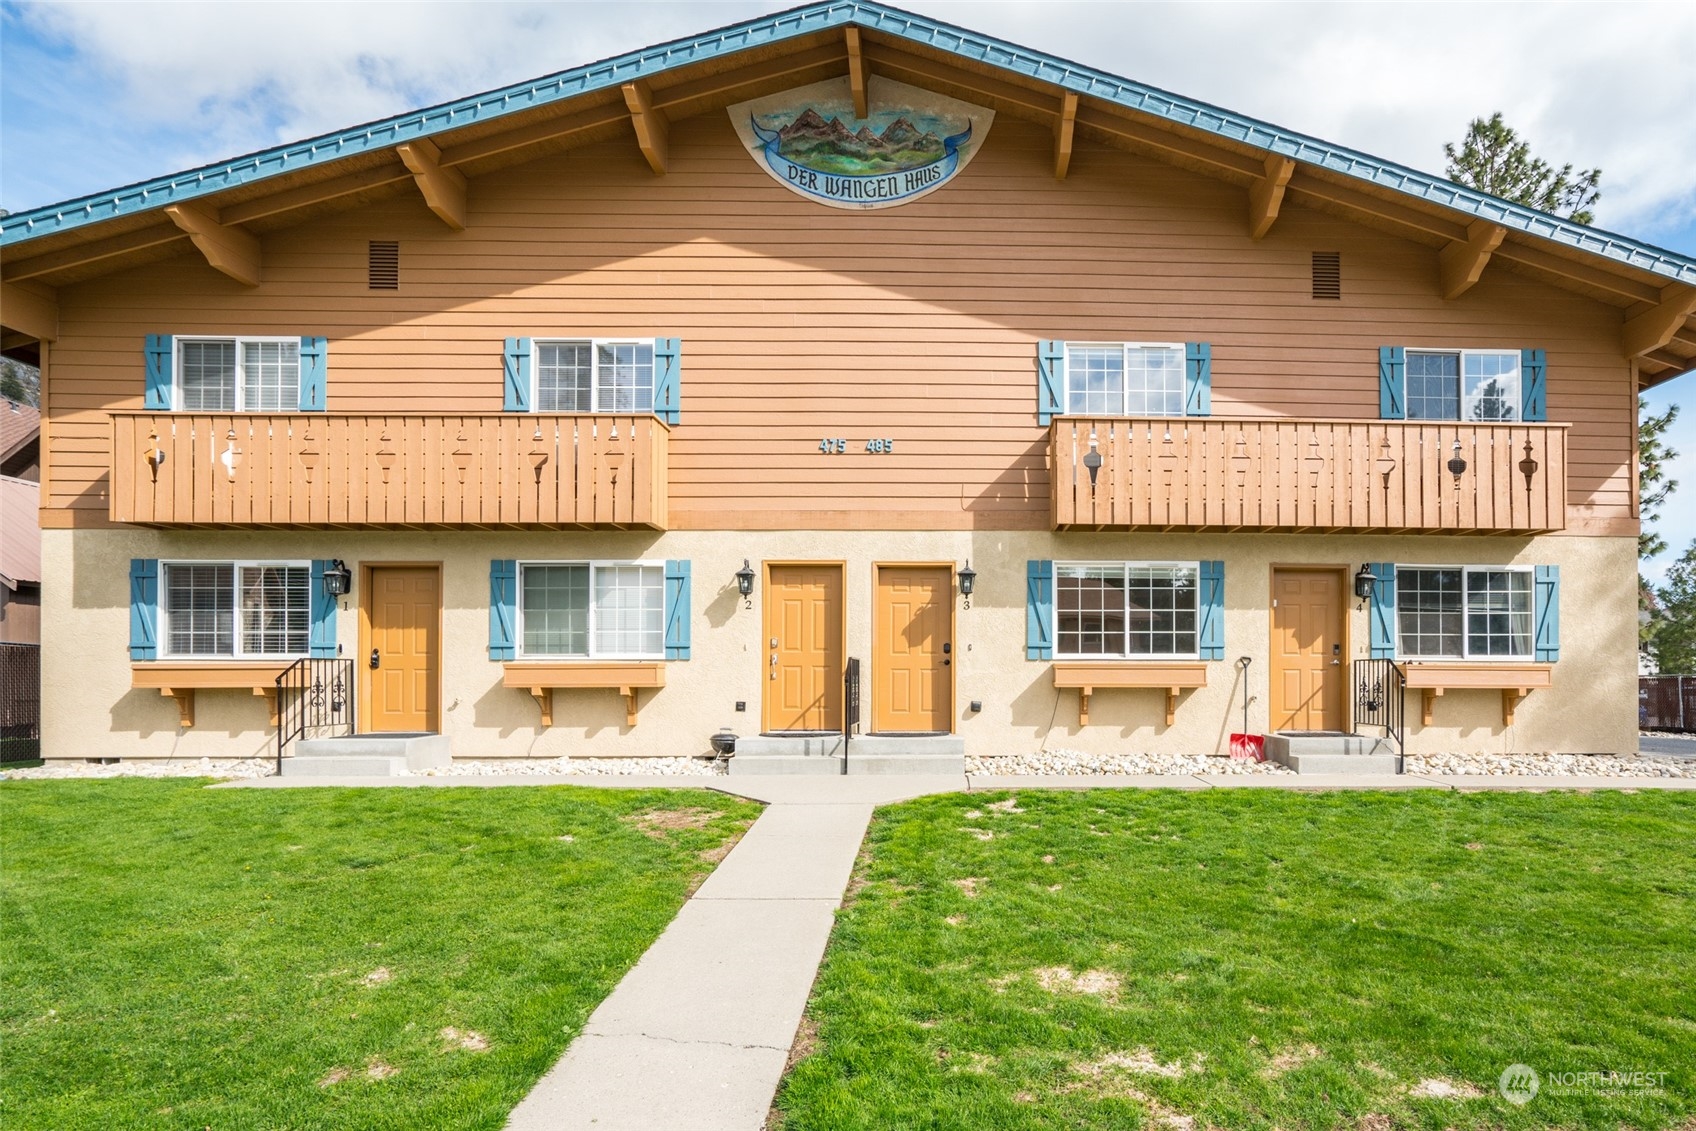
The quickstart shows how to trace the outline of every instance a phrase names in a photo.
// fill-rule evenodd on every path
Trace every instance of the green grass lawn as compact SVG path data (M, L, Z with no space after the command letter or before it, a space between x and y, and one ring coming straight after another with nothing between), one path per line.
M874 822L852 900L839 922L809 1008L815 1051L793 1068L777 1098L784 1131L929 1128L1389 1129L1394 1128L1696 1128L1696 794L1388 794L1218 790L1200 794L1160 792L1019 793L1012 808L992 806L1007 795L941 796L882 811ZM1609 1096L1572 1072L1666 1072L1660 1091ZM1543 1091L1521 1107L1496 1092L1501 1072L1518 1061L1540 1072ZM1419 1095L1449 1087L1461 1098Z
M208 791L198 781L13 781L0 786L0 1124L9 1129L494 1128L563 1050L591 1012L670 920L717 855L757 815L757 806L705 791L637 791L569 788Z

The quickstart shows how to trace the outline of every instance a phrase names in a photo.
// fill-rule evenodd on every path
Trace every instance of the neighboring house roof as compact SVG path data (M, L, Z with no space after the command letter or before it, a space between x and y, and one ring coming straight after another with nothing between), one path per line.
M35 407L9 400L0 400L0 465L6 464L32 443L39 439L40 429L40 413Z
M869 0L822 1L462 99L74 200L22 211L0 219L0 249L223 193L222 199L247 200L253 185L334 164L352 181L362 175L378 184L370 163L402 143L427 138L449 143L481 137L501 118L528 127L546 113L563 114L565 103L615 91L624 84L743 55L751 69L817 42L822 34L857 26L886 42L940 57L979 74L990 70L1004 77L1145 115L1162 128L1213 140L1235 151L1283 157L1381 192L1460 213L1632 273L1639 286L1612 293L1614 304L1683 302L1686 289L1696 297L1696 259L1518 205L1423 172L1099 70ZM1696 362L1682 348L1696 349L1696 338L1683 331L1679 350L1650 361L1657 381ZM1671 295L1642 287L1644 274L1675 290ZM142 233L131 233L137 247L146 243Z
M0 584L15 590L19 583L39 583L41 579L40 559L41 541L39 522L39 484L12 477L0 476Z

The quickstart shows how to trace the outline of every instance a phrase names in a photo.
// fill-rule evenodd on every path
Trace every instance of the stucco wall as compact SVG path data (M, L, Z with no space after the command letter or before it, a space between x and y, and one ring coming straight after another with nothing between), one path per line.
M46 758L251 756L273 749L263 701L247 691L200 691L192 730L180 730L175 704L153 690L131 690L128 655L128 558L340 557L349 562L442 562L444 600L443 727L459 757L701 754L715 729L757 732L764 671L760 592L748 610L736 596L734 574L744 560L841 560L847 564L848 654L870 658L874 562L971 560L980 577L970 610L956 608L956 728L976 756L1062 747L1090 751L1217 752L1241 723L1242 690L1234 660L1250 655L1251 729L1266 727L1270 567L1275 563L1357 566L1362 562L1560 565L1563 649L1552 689L1533 692L1504 729L1499 692L1451 692L1437 702L1433 727L1419 727L1417 695L1409 694L1409 751L1619 752L1636 749L1635 540L1630 538L1461 539L1398 537L987 532L711 532L552 534L477 533L48 531L43 536L45 622L52 625L43 653L43 748ZM555 726L544 731L530 695L501 687L502 666L487 659L489 559L494 558L687 558L693 562L693 660L668 664L666 688L643 693L638 726L625 727L623 699L613 691L555 692ZM1029 559L1223 559L1226 563L1226 660L1209 665L1209 684L1180 698L1174 727L1164 727L1163 695L1153 690L1104 691L1094 695L1089 728L1077 727L1077 693L1054 689L1049 664L1025 661L1025 561ZM358 656L358 592L346 599L337 627L345 655ZM1349 602L1349 655L1367 652L1367 616Z

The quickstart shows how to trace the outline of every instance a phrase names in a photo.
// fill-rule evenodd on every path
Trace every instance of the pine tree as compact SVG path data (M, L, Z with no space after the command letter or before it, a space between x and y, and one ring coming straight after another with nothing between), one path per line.
M1600 168L1575 172L1570 162L1557 170L1531 153L1530 146L1505 122L1499 110L1488 119L1473 119L1459 151L1451 142L1443 145L1448 164L1444 173L1450 180L1541 211L1565 217L1583 225L1593 223L1593 208L1599 198Z
M1662 609L1650 647L1660 672L1671 674L1696 674L1696 542L1693 542L1667 572L1667 583L1656 592Z

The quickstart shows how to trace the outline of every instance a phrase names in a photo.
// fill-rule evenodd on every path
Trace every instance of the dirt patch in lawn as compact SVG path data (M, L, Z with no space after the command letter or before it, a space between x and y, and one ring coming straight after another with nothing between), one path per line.
M710 823L717 814L710 810L695 808L656 810L625 816L622 820L634 826L646 835L663 840L666 833L673 831L701 829Z
M988 882L986 878L978 877L966 877L949 881L955 886L968 898L976 898L979 893L979 886Z
M439 1030L438 1037L451 1049L475 1052L483 1052L489 1048L489 1042L486 1036L473 1030L462 1030L449 1026Z
M1170 1078L1180 1078L1190 1071L1200 1071L1202 1059L1199 1053L1193 1057L1189 1069L1179 1060L1162 1064L1150 1049L1143 1047L1128 1053L1111 1053L1093 1061L1073 1063L1071 1071L1092 1079L1099 1079L1119 1073Z
M1455 1081L1445 1077L1423 1078L1419 1083L1410 1089L1408 1094L1414 1098L1467 1099L1481 1098L1484 1094L1480 1089L1464 1081Z
M1100 970L1091 970L1075 973L1067 967L1033 969L1032 976L1041 988L1052 993L1076 993L1098 996L1107 1001L1116 1000L1122 980L1116 973Z
M1269 1078L1275 1078L1299 1068L1323 1055L1322 1051L1315 1046L1308 1044L1282 1051L1271 1057L1270 1061L1262 1071L1262 1075Z
M387 967L380 966L364 976L361 980L362 984L369 986L381 985L390 981L393 975Z

